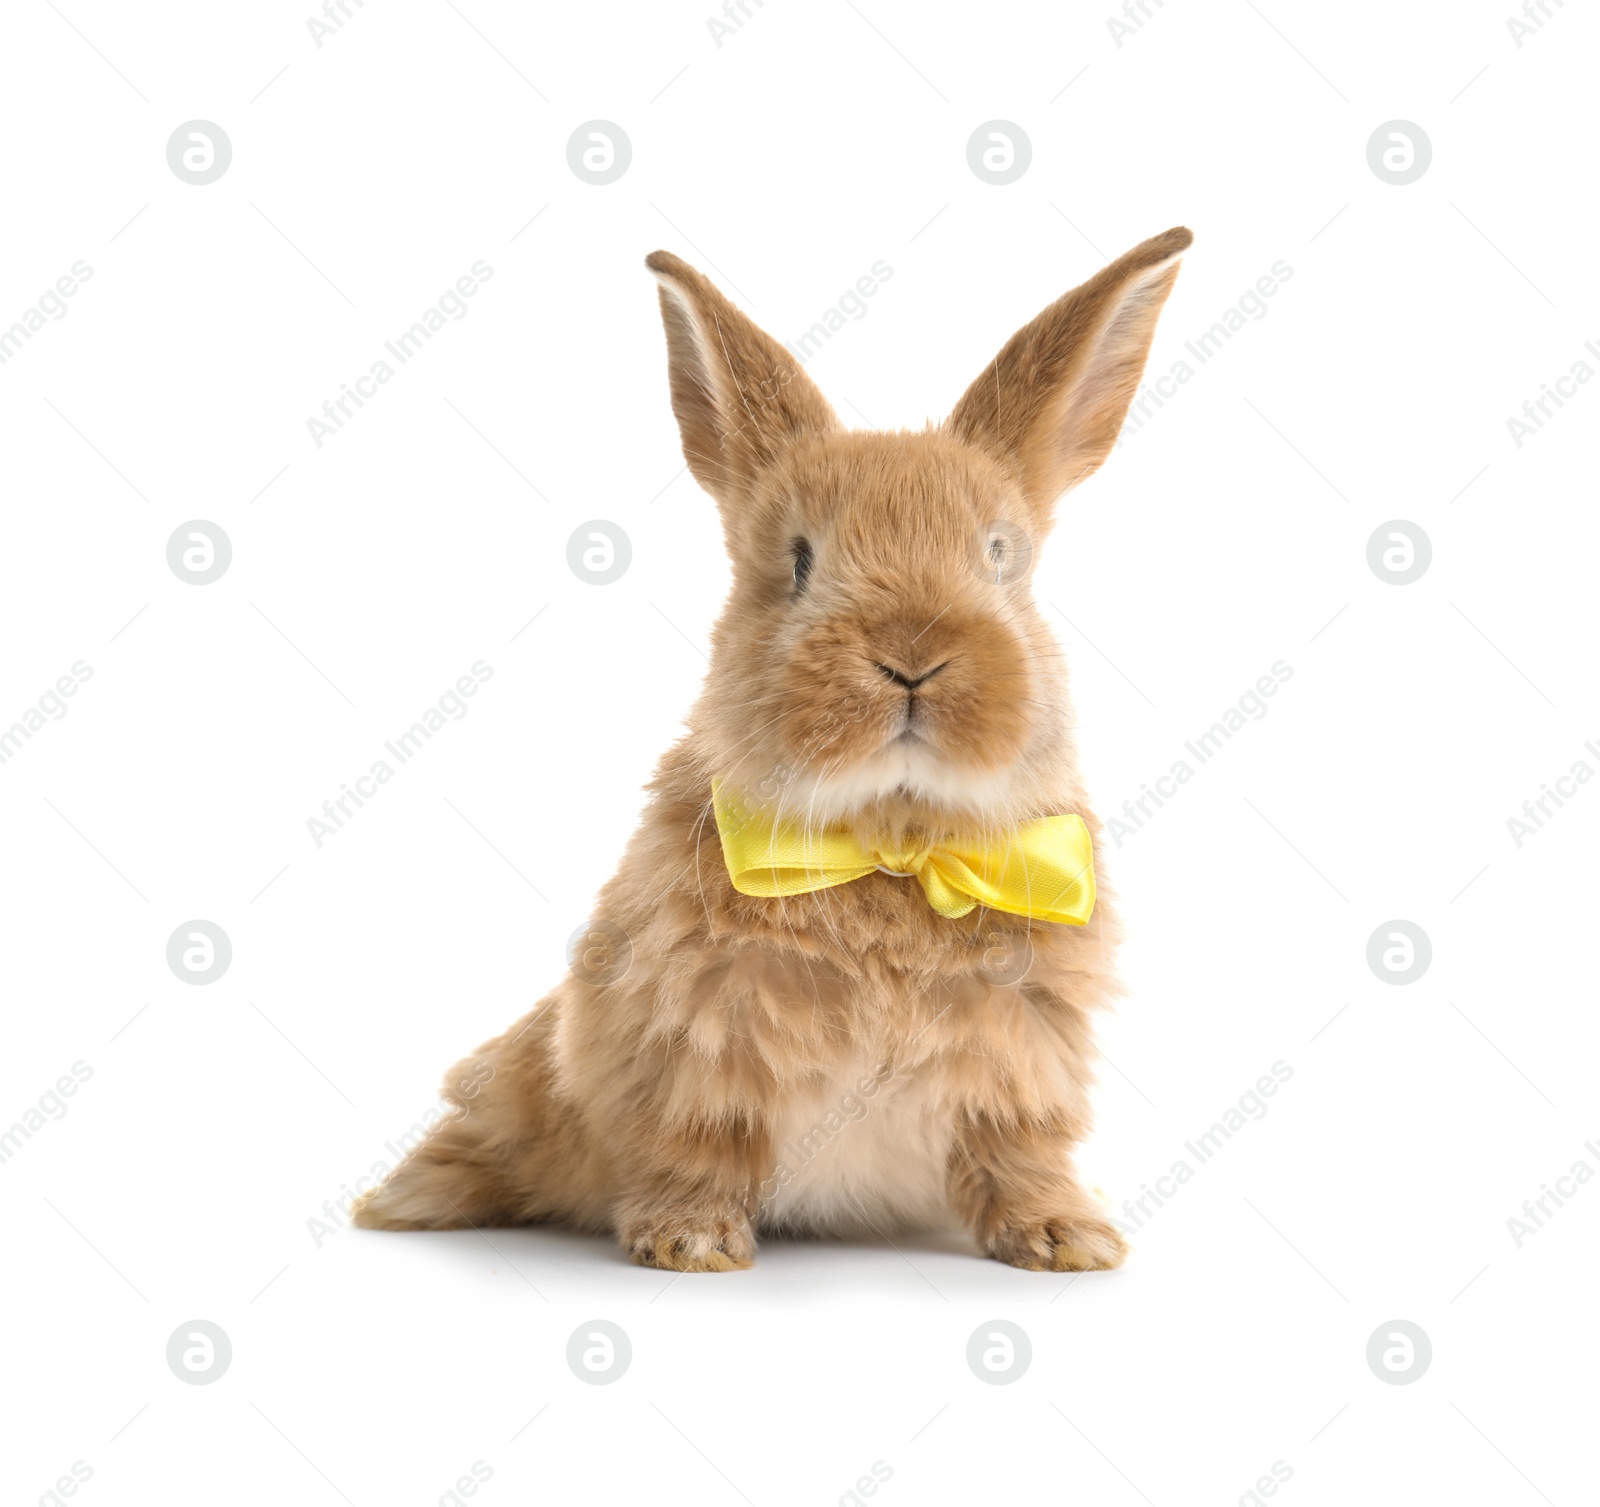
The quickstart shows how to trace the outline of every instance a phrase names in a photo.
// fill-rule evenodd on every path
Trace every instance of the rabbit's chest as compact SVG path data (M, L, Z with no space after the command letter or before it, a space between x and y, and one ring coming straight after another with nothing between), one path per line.
M839 1235L946 1226L952 1221L945 1189L954 1118L934 1078L926 1073L898 1077L885 1067L858 1060L831 1081L787 1102L773 1123L774 1172L761 1189L761 1228Z

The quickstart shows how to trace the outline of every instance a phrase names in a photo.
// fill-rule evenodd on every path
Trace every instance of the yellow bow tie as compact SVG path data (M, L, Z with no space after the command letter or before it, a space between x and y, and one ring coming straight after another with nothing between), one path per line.
M884 845L866 849L847 833L831 832L809 835L796 826L775 824L765 813L753 811L713 781L713 806L727 868L734 887L748 896L775 897L814 891L854 881L878 870L918 880L932 909L949 918L965 917L977 905L1045 921L1081 925L1091 918L1095 897L1091 840L1081 817L1075 814L1042 818L1020 825L993 846L942 844L913 849Z

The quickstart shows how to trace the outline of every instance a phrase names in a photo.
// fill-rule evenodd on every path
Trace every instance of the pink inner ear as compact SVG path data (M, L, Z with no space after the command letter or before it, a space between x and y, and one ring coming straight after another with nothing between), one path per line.
M1065 392L1055 420L1056 463L1064 479L1060 491L1068 491L1099 466L1114 445L1143 375L1157 317L1176 276L1174 257L1128 288L1097 341L1093 343L1076 379Z
M1031 505L1046 519L1056 499L1096 469L1111 452L1138 388L1161 309L1175 281L1179 258L1192 237L1176 229L1145 243L1051 305L1009 340L989 370L971 385L950 417L952 431L1019 467Z
M797 435L835 430L838 422L827 402L791 356L694 269L662 252L646 260L659 279L661 312L667 336L672 403L680 428L685 458L697 481L724 506L738 506L753 477Z

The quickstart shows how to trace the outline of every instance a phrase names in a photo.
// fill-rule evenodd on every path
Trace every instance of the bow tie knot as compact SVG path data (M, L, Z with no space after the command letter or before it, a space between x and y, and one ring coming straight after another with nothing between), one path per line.
M920 872L932 853L931 845L913 849L875 845L869 855L880 872L896 877L915 877Z

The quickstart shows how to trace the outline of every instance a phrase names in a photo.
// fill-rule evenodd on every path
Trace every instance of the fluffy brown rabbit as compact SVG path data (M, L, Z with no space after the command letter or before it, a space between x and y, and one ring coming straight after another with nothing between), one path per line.
M1004 850L1031 823L1080 817L1098 846L1098 827L1079 781L1063 657L1032 597L1027 563L1051 527L1056 499L1106 459L1130 405L1190 231L1177 227L1141 244L1048 307L1008 341L940 427L901 433L848 432L793 356L673 254L651 254L668 344L671 395L690 471L719 504L734 576L703 693L651 784L651 800L568 975L531 1013L453 1070L443 1092L452 1110L354 1214L367 1228L428 1229L551 1221L615 1233L636 1262L683 1272L747 1267L759 1232L877 1233L960 1221L987 1255L1033 1270L1106 1270L1123 1261L1124 1242L1074 1172L1072 1149L1090 1128L1091 1012L1117 990L1110 959L1117 933L1104 885L1084 925L969 901L936 910L928 854ZM867 859L850 880L793 894L736 889L722 843L746 820L849 846ZM733 807L713 815L713 780Z

